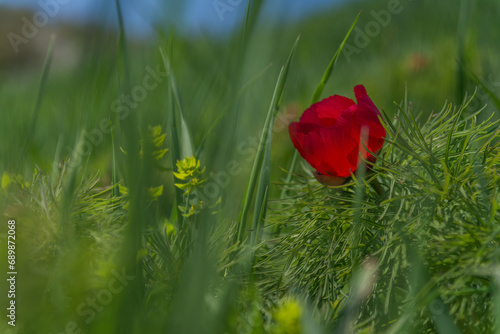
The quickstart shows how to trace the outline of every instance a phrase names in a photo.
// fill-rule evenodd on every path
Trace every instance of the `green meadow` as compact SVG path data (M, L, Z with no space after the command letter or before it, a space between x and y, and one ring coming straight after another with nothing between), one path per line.
M242 1L238 9L245 13L235 27L223 33L189 33L160 20L152 24L155 34L141 39L126 29L119 0L114 11L119 23L112 27L43 27L37 35L13 47L11 38L3 38L0 59L0 254L2 310L1 333L93 333L251 334L394 333L500 333L500 127L500 38L496 28L500 6L495 0L393 0L353 1L296 21L273 20L263 9L266 0ZM373 168L354 174L342 186L328 187L317 182L310 165L295 151L287 128L312 104L336 93L354 99L353 87L362 84L381 113L387 136ZM13 28L0 28L3 35L20 30L20 19Z

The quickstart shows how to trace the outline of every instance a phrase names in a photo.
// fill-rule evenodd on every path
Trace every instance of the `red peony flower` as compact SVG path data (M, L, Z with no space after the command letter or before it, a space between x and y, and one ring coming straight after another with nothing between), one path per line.
M359 85L354 88L357 104L351 99L342 96L334 95L314 104L303 113L299 122L294 122L289 125L289 131L292 142L303 158L316 170L315 175L319 182L329 185L339 185L356 170L361 161L360 156L373 163L376 159L363 147L366 146L370 152L378 152L383 145L386 132L378 117L380 113L368 95L364 86Z

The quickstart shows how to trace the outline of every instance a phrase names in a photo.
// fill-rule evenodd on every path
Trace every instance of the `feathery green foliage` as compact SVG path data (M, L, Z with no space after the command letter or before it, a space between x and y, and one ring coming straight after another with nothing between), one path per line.
M497 166L500 161L498 121L477 122L478 112L462 115L468 104L457 108L447 105L438 113L432 115L419 127L409 105L397 105L398 111L393 119L385 116L388 133L385 146L378 156L378 163L365 178L364 199L355 195L361 184L354 181L343 187L327 188L302 177L295 177L296 184L290 197L271 218L271 224L282 225L280 236L268 240L258 266L262 279L261 285L269 293L277 296L292 292L305 291L324 319L334 322L347 306L352 286L352 278L357 263L376 262L377 277L373 283L373 289L355 316L360 326L379 332L400 318L405 318L404 325L409 332L413 328L418 333L438 331L431 319L438 318L448 312L463 331L468 332L478 329L482 332L490 332L493 326L491 291L495 288L494 276L498 254L494 250L499 242L497 205L500 198ZM412 252L422 257L423 265L428 272L428 278L420 278L414 286L408 284L412 279L417 261ZM385 193L380 197L369 185L373 179L379 179ZM361 212L357 220L357 207Z
M17 92L12 84L0 87L0 97L9 111L0 115L1 167L0 211L5 219L16 219L17 327L0 322L1 333L254 333L497 333L500 316L500 227L499 120L488 100L499 106L495 80L498 37L488 29L473 28L472 24L493 19L498 6L494 1L464 2L460 11L452 1L401 1L402 11L350 59L343 48L356 46L355 36L374 20L373 13L387 8L387 1L356 2L308 21L274 27L265 24L265 0L249 1L239 31L224 38L187 37L158 25L157 34L170 37L142 43L126 38L120 0L116 0L119 36L107 31L86 46L80 64L68 72L50 72L51 53L58 45L50 44L39 88L30 83ZM330 188L318 184L289 141L287 123L324 94L341 94L352 89L353 83L365 83L376 105L384 108L383 119L388 135L375 165L365 173L354 174L346 185ZM450 102L435 113L433 103L471 90L473 81L481 87L459 107ZM411 97L391 106L387 102L399 97L406 88ZM6 234L1 230L1 257L7 259ZM429 28L420 28L422 18L429 19ZM424 32L426 40L410 39ZM433 14L440 25L431 26ZM286 173L279 169L292 162ZM332 59L330 51L340 43Z

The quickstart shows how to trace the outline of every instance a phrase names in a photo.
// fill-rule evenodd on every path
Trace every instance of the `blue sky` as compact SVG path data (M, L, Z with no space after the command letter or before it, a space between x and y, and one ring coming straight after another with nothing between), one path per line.
M155 19L160 23L174 24L178 29L193 33L199 32L222 33L229 31L234 24L242 19L246 10L247 0L174 0L167 1L163 0L122 0L122 4L128 31L140 35L152 32L150 22ZM264 13L265 17L285 21L294 20L334 6L346 0L267 0ZM70 0L65 4L60 4L57 15L50 19L52 23L58 20L77 21L94 20L98 17L114 21L116 17L114 11L114 1L90 0ZM40 3L50 3L58 0L1 0L2 6L21 7L29 7L37 11L42 9Z

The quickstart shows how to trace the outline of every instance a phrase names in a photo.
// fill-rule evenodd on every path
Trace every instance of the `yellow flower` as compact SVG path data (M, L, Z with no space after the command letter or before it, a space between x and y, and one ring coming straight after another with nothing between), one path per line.
M166 219L164 219L164 225L166 230L167 236L174 236L176 233L176 227Z
M278 310L274 313L274 318L277 324L275 333L284 334L298 334L302 333L301 326L302 307L298 300L292 298L284 301Z
M4 172L2 177L1 184L2 189L6 190L10 184L12 182L10 177L7 172Z
M184 191L184 204L179 206L183 216L188 217L196 214L204 208L204 203L198 200L194 201L189 199L189 195L195 192L207 179L203 179L203 174L206 168L201 168L201 162L194 157L187 157L176 162L177 172L174 172L174 176L182 182L175 183L176 187Z
M194 157L186 157L184 160L177 161L176 165L179 172L174 172L174 174L178 179L182 180L186 180L187 178L202 174L206 168L201 169L201 165L199 160Z
M154 149L151 154L154 160L160 160L164 157L168 150L169 149L163 148L166 136L166 134L162 132L162 127L159 125L153 127L149 125L149 131L146 137L147 142L152 144ZM139 140L141 148L139 154L142 159L144 155L144 138ZM120 150L126 155L129 153L120 146Z
M155 200L159 198L163 193L163 185L161 185L157 187L152 187L148 189L148 194L150 198L150 199Z
M25 182L23 176L19 174L17 175L11 173L5 172L4 172L1 179L1 188L6 192L11 185L16 185L20 187L20 188L24 188L29 187L30 183L29 182Z

